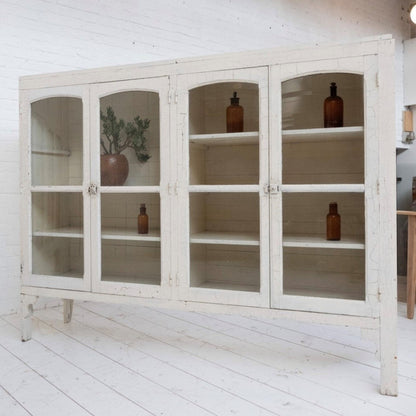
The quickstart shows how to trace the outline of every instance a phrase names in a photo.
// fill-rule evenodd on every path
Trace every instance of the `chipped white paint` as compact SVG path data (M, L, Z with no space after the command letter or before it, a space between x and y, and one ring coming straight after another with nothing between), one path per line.
M162 305L202 311L218 311L259 316L285 316L297 319L376 329L380 331L381 393L397 395L395 331L395 265L389 253L394 252L394 140L392 65L393 61L393 41L387 37L354 44L307 50L274 50L197 59L22 78L22 158L24 169L22 180L24 218L22 230L23 252L23 296L56 296L65 299L64 321L70 321L73 299L98 300L109 302L156 302ZM153 148L155 159L139 174L134 172L126 187L100 189L99 147L99 108L109 95L135 90L158 95L158 107L149 95L145 95L159 122L159 144ZM29 105L33 100L56 95L81 97L83 101L83 185L53 185L31 181ZM357 74L364 82L352 89L358 97L364 95L363 111L351 118L353 126L338 132L305 131L300 134L295 115L281 99L283 81L322 74L329 78L338 73L347 81L350 74ZM83 245L70 246L75 271L69 266L70 278L47 267L54 249L39 247L31 248L32 222L41 225L32 238L48 238L47 233L59 234L53 221L38 219L32 195L54 195L71 191L82 198ZM295 211L301 195L306 202L305 213L313 216L325 198L334 195L347 207L353 220L345 220L346 229L355 236L353 245L318 243L320 217L304 222L313 238L285 240L282 235L298 234L303 223L294 221L287 212ZM213 101L228 100L229 91L240 88L246 98L247 130L257 133L249 138L223 135L230 142L215 149L223 123L224 104L212 106ZM359 158L348 158L353 171L341 171L334 175L319 171L319 166L305 162L312 142L326 158L335 155L329 136L358 150ZM133 227L139 199L145 199L153 208L157 240L134 239L123 229ZM297 131L293 144L300 149L289 168L285 164L291 135L283 134L282 119ZM308 266L308 250L320 250L314 262L329 257L325 250L340 250L322 271ZM25 300L23 338L30 338L30 303ZM53 216L61 219L62 239L73 239L57 208ZM337 261L347 268L335 273L340 283L335 285L331 278L331 269ZM314 104L310 106L310 119L321 118L321 109ZM32 260L43 273L31 273ZM104 230L116 226L120 231L110 235ZM307 173L299 176L296 171L303 164ZM214 164L225 153L229 158ZM199 110L211 104L211 112ZM117 105L125 105L118 94ZM302 140L311 132L313 140ZM230 232L221 238L221 229ZM91 185L96 186L96 192L90 193ZM283 264L285 252L290 256ZM84 263L78 261L83 252Z

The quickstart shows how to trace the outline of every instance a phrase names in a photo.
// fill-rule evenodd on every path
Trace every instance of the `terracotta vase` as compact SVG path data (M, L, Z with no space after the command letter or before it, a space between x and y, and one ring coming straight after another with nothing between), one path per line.
M101 155L100 161L101 171L101 186L122 186L125 182L127 178L129 171L129 166L127 158L122 154L108 154L104 155Z

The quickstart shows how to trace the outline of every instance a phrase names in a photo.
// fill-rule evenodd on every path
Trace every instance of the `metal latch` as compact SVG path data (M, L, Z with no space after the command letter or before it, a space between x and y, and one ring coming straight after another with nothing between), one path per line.
M264 186L264 192L267 194L278 194L279 190L279 186L276 184L269 184Z
M88 186L88 191L89 195L96 195L98 191L98 186L95 184L90 184L89 188Z

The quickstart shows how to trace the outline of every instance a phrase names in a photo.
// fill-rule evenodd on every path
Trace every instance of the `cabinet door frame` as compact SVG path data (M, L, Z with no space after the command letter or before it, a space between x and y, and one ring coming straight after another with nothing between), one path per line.
M268 133L268 66L261 66L251 68L219 70L215 71L190 73L177 76L176 91L177 97L177 116L176 121L178 142L177 159L178 165L177 220L178 218L176 246L177 256L177 267L175 277L177 289L178 300L266 307L270 306L269 289L269 204L267 186L269 182ZM259 184L250 186L251 190L240 188L236 185L226 186L208 185L210 192L253 192L259 197L260 267L260 292L211 288L190 287L190 239L189 176L189 91L194 88L222 82L245 82L258 84L259 90Z
M170 267L171 233L170 229L171 221L171 197L169 193L171 177L171 163L170 150L171 146L169 126L170 111L169 98L169 76L146 78L95 84L91 85L91 94L90 98L91 114L91 183L97 186L97 193L91 197L91 219L92 253L95 253L92 262L92 292L120 295L126 295L146 297L167 297L170 290ZM130 91L152 92L159 94L160 140L160 183L155 186L124 186L100 187L100 98L108 95ZM139 194L137 193L156 194L160 195L161 249L161 280L160 285L105 281L101 281L101 195L106 194Z
M275 195L271 196L271 308L297 310L313 312L379 317L379 299L378 295L380 267L378 242L375 236L379 235L379 219L380 215L378 190L379 176L379 159L380 146L377 136L380 121L378 117L378 107L379 94L377 82L378 70L378 59L376 55L369 55L346 57L338 57L316 61L301 61L271 66L270 78L271 115L270 120L271 137L270 172L271 183L277 183L281 190ZM282 111L281 88L282 82L298 77L324 73L347 73L363 75L364 113L364 183L365 223L365 300L355 300L336 298L289 295L283 293L283 232L282 201L284 190L291 186L282 186L282 128L281 117Z
M88 193L88 185L90 181L89 115L89 85L75 85L73 86L44 88L20 91L20 135L21 177L20 181L21 195L21 278L22 286L28 286L87 291L91 290L90 260L91 256L90 247L91 236L89 227L90 199ZM39 100L62 97L77 98L82 99L83 139L83 178L82 185L76 186L32 186L31 157L31 104ZM78 192L82 194L83 204L83 243L84 271L83 278L72 278L61 276L37 275L32 273L32 195L35 191L48 193L57 192Z

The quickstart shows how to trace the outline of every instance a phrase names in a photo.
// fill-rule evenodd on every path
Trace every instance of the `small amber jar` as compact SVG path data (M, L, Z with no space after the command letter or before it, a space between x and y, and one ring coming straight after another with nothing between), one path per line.
M330 86L330 96L325 99L324 104L324 127L327 128L339 127L343 127L343 101L341 97L337 96L337 86L335 82L332 82Z
M338 213L337 203L333 202L329 204L329 212L326 217L327 225L327 240L335 241L340 240L341 236L341 219Z
M239 103L239 97L237 97L237 92L233 92L233 97L230 98L231 102L230 106L227 107L226 112L226 117L227 131L228 133L235 132L243 132L244 126L244 111L243 107Z
M141 234L148 234L149 230L149 225L148 216L146 213L146 208L145 204L140 204L140 212L138 216L138 233Z

